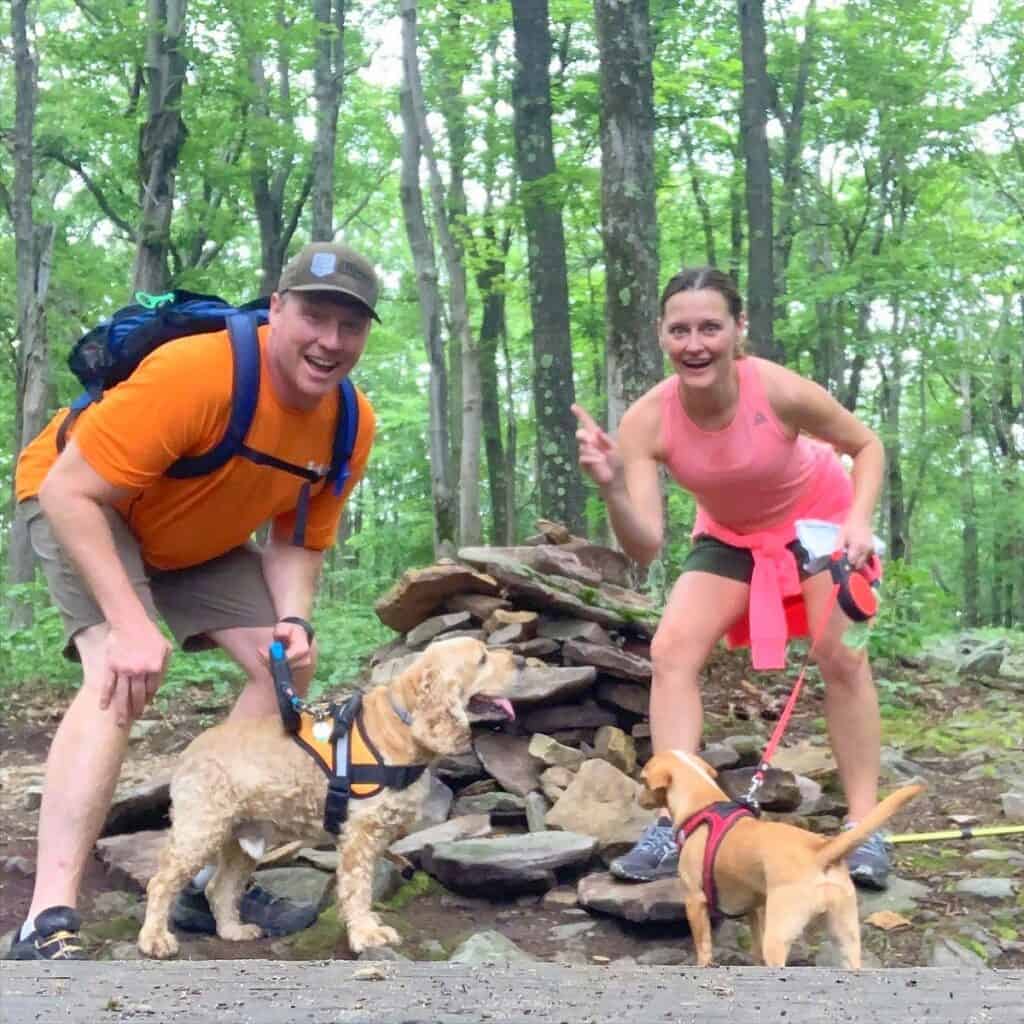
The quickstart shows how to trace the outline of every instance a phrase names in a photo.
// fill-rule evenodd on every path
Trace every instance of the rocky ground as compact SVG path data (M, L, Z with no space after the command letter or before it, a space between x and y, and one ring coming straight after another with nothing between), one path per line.
M965 824L1002 825L1024 821L1024 813L1012 796L1024 792L1024 717L1021 682L1007 678L963 678L938 666L876 665L884 711L884 782L888 787L916 777L927 782L929 791L892 823L894 833L940 831ZM555 963L693 963L693 951L680 913L663 922L632 923L622 916L581 908L576 894L581 871L562 872L554 889L522 895L470 894L448 890L421 871L408 883L384 887L383 915L405 938L400 954L415 960L530 957ZM866 965L889 967L921 965L1024 968L1024 834L999 838L905 844L895 848L896 877L888 894L861 896ZM40 687L5 689L0 752L0 936L14 927L28 902L34 868L34 836L42 762L68 696ZM712 665L706 685L708 743L754 736L756 746L770 734L772 709L784 699L792 680L781 674L751 677L743 655L720 655ZM129 859L92 860L83 884L81 905L91 952L101 958L132 958L145 895ZM211 697L211 688L194 687L159 701L135 732L125 769L124 782L144 782L163 773L190 738L225 714L227 703ZM284 939L228 944L212 938L185 938L181 956L192 958L351 959L342 930L329 906L312 930ZM822 693L812 679L789 727L787 746L823 748ZM306 858L263 876L269 886L329 899L331 876ZM726 921L716 931L716 956L725 964L749 964L746 925ZM829 965L833 954L823 938L812 934L796 945L793 963ZM152 840L138 833L120 841L141 851ZM840 821L818 816L813 826L825 832ZM525 825L496 823L495 831L523 832Z

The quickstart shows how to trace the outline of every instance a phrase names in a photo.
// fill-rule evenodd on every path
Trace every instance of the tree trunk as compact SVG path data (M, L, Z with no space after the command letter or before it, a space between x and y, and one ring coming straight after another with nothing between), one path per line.
M316 241L331 241L334 235L333 218L335 183L335 159L338 119L342 98L345 64L345 29L347 0L313 0L313 15L317 30L314 76L314 92L316 103L317 127L313 150L313 166L311 240Z
M419 138L427 163L435 223L439 234L449 282L451 330L460 347L462 370L462 437L459 482L459 541L461 545L473 546L481 544L482 534L480 511L480 455L482 435L481 396L479 351L469 327L466 273L463 246L450 224L443 185L427 121L418 63L415 0L401 0L400 10L403 23L403 61Z
M148 119L141 129L139 152L140 203L141 211L132 290L154 293L166 292L169 286L168 256L178 161L187 134L180 108L186 70L184 39L187 0L148 0L145 54L145 75L148 103Z
M679 126L681 140L686 157L691 189L698 212L705 241L705 258L707 265L714 267L718 265L714 232L714 222L711 210L701 181L700 172L694 153L693 141L688 122L688 117L684 115Z
M738 7L743 75L741 130L746 167L746 198L748 237L748 329L753 349L758 355L782 363L786 356L774 336L775 278L773 252L774 245L771 171L766 131L767 111L771 97L766 60L766 44L763 0L738 0Z
M888 553L892 559L904 559L907 552L907 525L905 517L903 475L901 456L902 451L900 429L902 393L902 352L895 345L890 348L888 366L882 358L879 362L881 377L881 398L886 471L885 506L889 537ZM900 331L894 327L893 336L899 339ZM898 321L898 314L894 314L894 320Z
M744 184L745 176L743 172L742 147L741 139L735 155L734 167L729 182L730 246L728 267L730 275L739 289L741 285L741 273L744 236L743 224Z
M977 514L975 498L972 453L974 442L972 383L969 369L964 367L960 375L960 396L962 404L960 445L959 450L961 496L961 515L963 526L962 559L963 597L961 622L966 628L979 625L979 560Z
M493 543L500 545L514 544L514 518L509 516L509 490L514 491L514 472L510 479L502 442L500 392L498 384L497 353L507 334L505 303L505 269L511 234L506 229L500 242L496 237L493 222L486 218L484 227L486 255L475 279L484 305L479 335L483 429L493 526ZM490 213L490 195L484 217Z
M662 357L656 338L658 286L657 231L655 197L653 74L648 0L595 0L601 91L602 205L602 233L605 263L605 295L607 414L608 430L615 430L627 407L662 378Z
M312 166L307 171L289 211L287 187L296 163L298 148L302 144L295 130L291 94L291 56L284 32L278 44L277 76L280 111L272 110L271 89L264 64L264 50L251 40L239 24L238 34L247 50L245 58L254 95L250 115L253 121L250 148L250 178L260 238L261 275L260 295L269 295L276 289L291 241L312 188L314 175ZM268 140L281 133L282 126L291 130L292 146L275 146L272 156ZM277 18L279 23L284 23L284 17L279 8Z
M17 457L25 443L35 437L45 424L51 389L45 302L49 281L54 232L52 226L37 226L34 208L35 177L34 154L38 69L28 38L28 0L12 0L11 19L15 77L15 119L13 139L14 171L14 189L10 204L14 229L17 303L16 392L13 455ZM23 518L16 513L13 518L8 550L8 585L30 582L34 576L34 560ZM30 605L16 601L9 604L9 626L15 629L31 626L32 614Z
M572 531L582 529L584 494L576 457L575 422L569 406L575 401L564 230L562 216L563 197L561 184L557 178L551 124L552 115L549 70L552 50L547 0L512 0L516 61L513 95L516 158L527 237L533 346L534 393L539 511L542 516L565 523Z
M787 293L787 270L797 229L796 204L803 163L803 126L811 59L816 37L816 0L810 0L805 17L805 27L792 103L788 111L778 110L784 133L782 185L774 261L776 276L776 295L778 300L784 301Z
M400 195L406 231L412 254L419 298L420 319L429 365L429 442L431 485L434 508L434 554L454 550L457 540L457 510L451 484L450 443L448 428L447 374L441 329L441 301L434 247L424 213L419 173L421 147L406 66L400 92L400 106L403 125Z

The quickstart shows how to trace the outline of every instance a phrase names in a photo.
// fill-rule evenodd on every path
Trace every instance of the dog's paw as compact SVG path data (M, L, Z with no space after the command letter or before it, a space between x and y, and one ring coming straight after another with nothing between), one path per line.
M218 926L218 937L226 941L250 941L262 937L263 931L258 925L240 923Z
M162 932L156 929L148 929L144 927L139 935L137 945L141 952L148 957L158 959L166 959L177 955L179 948L178 941L170 931L165 928Z
M375 922L369 922L365 924L350 926L348 930L348 940L351 950L358 955L367 949L376 947L397 945L401 943L401 938L399 934L394 928Z

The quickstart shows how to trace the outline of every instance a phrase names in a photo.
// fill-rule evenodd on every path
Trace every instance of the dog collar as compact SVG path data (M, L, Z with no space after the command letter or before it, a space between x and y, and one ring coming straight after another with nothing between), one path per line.
M398 703L393 694L389 694L389 698L392 708L401 721L407 726L411 727L412 723L412 715Z

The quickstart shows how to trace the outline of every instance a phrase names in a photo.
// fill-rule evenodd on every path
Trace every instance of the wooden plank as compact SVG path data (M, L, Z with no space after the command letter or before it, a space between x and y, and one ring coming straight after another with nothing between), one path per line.
M465 1024L472 1021L511 1024L615 1024L677 1022L712 1024L740 1021L782 1021L797 1024L1020 1024L1024 1002L1024 973L916 968L851 973L817 968L782 969L559 966L550 964L493 965L411 962L365 963L346 961L308 963L244 960L236 961L111 962L54 964L5 962L0 965L0 1019L6 1024L127 1024L145 1021L191 1024Z

